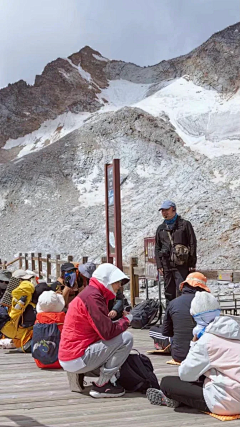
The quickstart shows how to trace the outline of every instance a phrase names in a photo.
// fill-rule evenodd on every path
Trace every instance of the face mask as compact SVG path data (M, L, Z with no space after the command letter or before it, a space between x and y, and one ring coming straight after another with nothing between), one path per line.
M65 281L67 285L67 286L72 287L73 287L76 280L76 272L71 272L73 273L65 273Z

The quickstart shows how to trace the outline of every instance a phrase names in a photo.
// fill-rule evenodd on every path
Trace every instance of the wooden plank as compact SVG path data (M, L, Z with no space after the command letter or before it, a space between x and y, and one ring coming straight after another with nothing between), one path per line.
M184 427L213 427L217 425L218 421L209 416L200 413L191 409L181 408L174 410L170 408L155 406L150 404L146 397L140 394L127 394L121 398L115 399L92 399L88 395L92 378L86 378L88 385L83 394L70 393L66 373L61 370L39 370L30 354L16 353L6 350L0 350L0 410L1 414L0 421L0 427L114 427L121 427L127 425L134 427L170 427L175 426ZM149 355L159 380L166 375L177 375L177 367L165 364L170 359L170 355ZM134 347L143 353L153 348L153 340L149 338L149 330L131 330L134 337ZM232 427L237 426L239 422L231 422Z
M19 253L19 269L22 269L22 253Z
M40 253L38 253L37 261L38 263L38 276L41 277L42 277L42 259L41 261L42 254Z
M51 281L50 280L51 272L51 263L49 261L51 258L51 254L47 254L47 274L46 279L47 277L47 282Z
M25 270L28 270L29 269L28 258L28 253L25 253L24 259L25 263Z
M56 278L57 280L59 276L60 277L61 272L60 271L60 255L56 255Z
M233 271L233 282L238 283L236 282L240 282L240 270L235 270L237 271Z
M20 257L16 258L13 260L9 262L7 262L6 267L7 267L13 264L18 261L19 261L19 258ZM0 259L0 263L1 265L1 261Z
M36 267L35 262L35 258L34 260L35 254L33 253L31 253L31 267L32 271L36 272L35 271Z

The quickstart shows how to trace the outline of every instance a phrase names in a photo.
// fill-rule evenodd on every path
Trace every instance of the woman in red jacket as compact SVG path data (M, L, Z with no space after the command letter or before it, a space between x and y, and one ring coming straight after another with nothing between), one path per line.
M63 369L67 371L71 390L79 392L83 390L83 382L84 374L91 376L92 370L96 375L96 369L99 374L99 378L93 385L90 394L93 398L111 397L118 397L123 395L125 391L122 387L116 384L116 379L115 375L127 358L132 348L133 342L133 338L131 334L126 331L130 323L132 315L124 311L123 317L114 323L109 316L108 305L109 300L114 299L118 290L124 284L129 280L122 271L112 264L105 263L101 265L96 269L91 278L89 284L69 305L64 324L61 339L59 353L59 361Z

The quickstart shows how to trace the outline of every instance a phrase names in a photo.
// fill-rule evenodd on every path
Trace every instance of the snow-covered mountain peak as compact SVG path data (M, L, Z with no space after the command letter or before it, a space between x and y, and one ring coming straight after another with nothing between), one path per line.
M161 200L172 198L177 202L179 213L191 220L197 232L199 267L237 268L240 237L239 209L240 167L240 72L239 68L240 46L239 40L240 24L236 24L214 35L201 46L188 54L150 67L140 67L132 63L110 60L88 46L67 58L59 58L47 65L32 87L22 80L0 91L0 208L2 257L7 258L17 252L70 253L77 257L87 255L96 259L105 253L104 164L116 157L121 159L123 241L124 257L131 255L143 255L143 237L152 234L161 220L158 210ZM23 217L28 226L22 228Z

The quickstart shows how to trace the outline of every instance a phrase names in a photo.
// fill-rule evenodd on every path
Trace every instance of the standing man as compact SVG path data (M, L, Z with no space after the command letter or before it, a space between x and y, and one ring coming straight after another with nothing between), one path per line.
M180 283L185 280L190 270L195 268L197 259L196 252L197 245L196 238L193 228L190 222L180 217L176 211L176 204L169 200L165 200L158 211L161 211L164 219L163 223L157 228L156 237L155 254L158 271L164 278L164 282L166 305L180 294L179 287Z

